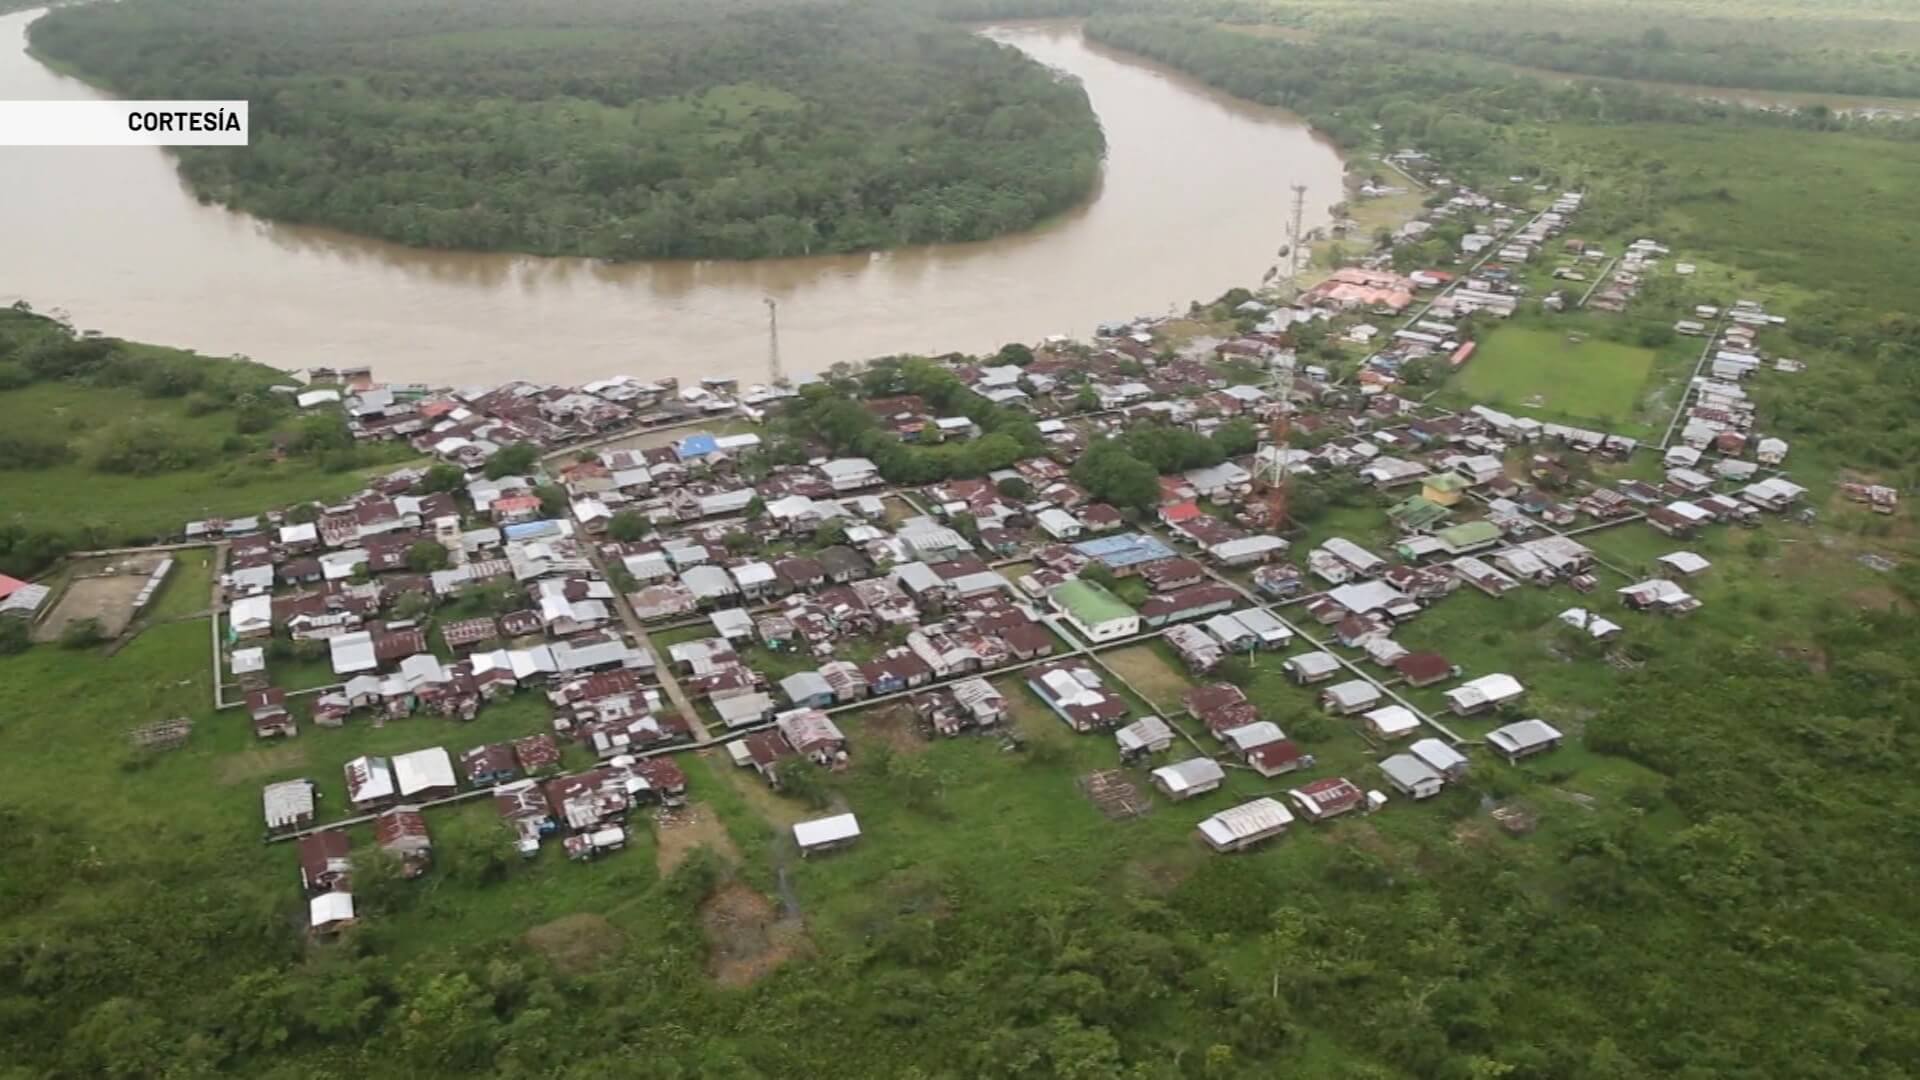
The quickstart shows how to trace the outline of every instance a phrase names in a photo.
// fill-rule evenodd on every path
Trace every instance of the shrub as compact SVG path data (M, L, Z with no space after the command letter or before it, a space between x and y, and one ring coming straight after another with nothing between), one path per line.
M69 623L62 631L59 641L62 647L70 649L81 649L95 646L107 640L104 629L98 619L86 618Z
M31 639L27 623L23 620L15 618L0 618L0 655L13 655L23 652L31 646Z

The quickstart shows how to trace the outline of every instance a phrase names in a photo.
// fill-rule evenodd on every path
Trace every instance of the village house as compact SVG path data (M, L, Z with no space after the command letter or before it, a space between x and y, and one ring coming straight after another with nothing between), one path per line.
M1197 626L1183 624L1172 627L1167 631L1163 639L1190 671L1200 675L1209 672L1224 659L1225 654L1219 642L1203 629Z
M1242 601L1240 594L1230 586L1215 584L1203 584L1149 597L1139 610L1140 623L1145 628L1156 629L1171 623L1200 618L1230 610Z
M246 704L255 734L257 738L291 737L297 735L297 726L293 716L286 706L287 693L283 688L274 687L249 691L246 695Z
M396 792L400 798L417 801L427 801L449 797L457 792L458 784L449 754L442 747L432 747L394 756L391 760L391 770Z
M379 814L374 820L374 836L376 845L383 851L400 859L404 876L411 878L424 873L430 860L431 842L425 818L417 806L405 805L394 807Z
M513 751L522 773L530 776L558 766L561 759L560 748L551 735L537 734L518 739L513 742Z
M1292 657L1283 663L1282 668L1289 679L1299 685L1311 685L1334 677L1342 668L1337 658L1327 652L1311 652Z
M391 766L386 757L362 756L349 761L343 766L348 803L353 809L363 811L375 809L393 801L397 793Z
M1327 712L1337 715L1351 715L1373 708L1381 698L1380 691L1372 683L1356 679L1337 684L1323 691L1320 696L1321 705Z
M1117 729L1114 733L1116 743L1122 763L1129 763L1149 755L1163 752L1170 748L1175 737L1174 733L1166 721L1157 716L1148 716Z
M312 898L309 903L309 930L316 938L329 938L351 927L355 922L355 910L351 894L339 891L328 891Z
M506 743L493 743L472 748L461 754L460 763L469 785L475 787L488 787L512 781L518 776L519 768L511 746Z
M1222 853L1244 850L1283 833L1293 822L1293 815L1278 800L1263 797L1235 806L1204 819L1197 825L1197 830L1212 849Z
M1218 789L1225 781L1225 773L1218 763L1208 757L1196 757L1155 769L1149 774L1152 784L1169 798L1179 801L1198 796Z
M751 769L772 787L779 787L779 772L785 762L798 759L780 732L770 730L757 732L726 744L729 756L736 766Z
M262 794L263 821L269 834L292 832L309 827L313 823L315 811L315 789L312 780L303 778L265 785Z
M1420 759L1410 754L1395 754L1382 760L1378 767L1393 788L1416 800L1429 798L1439 794L1444 786L1445 780L1443 776Z
M1189 713L1218 738L1224 739L1225 733L1259 721L1258 712L1239 688L1227 683L1217 683L1193 688L1184 694L1182 700Z
M1488 732L1487 743L1511 762L1557 748L1563 739L1562 733L1541 719L1527 719Z
M1469 758L1439 739L1426 738L1415 741L1409 745L1408 752L1446 779L1457 780L1465 776L1469 769Z
M1356 785L1344 778L1324 778L1288 791L1288 795L1310 821L1324 821L1362 807L1366 801L1364 792Z
M1107 693L1100 677L1088 663L1078 658L1037 665L1027 670L1026 683L1055 714L1073 730L1079 733L1112 729L1127 715L1128 709L1124 701Z
M1524 696L1525 690L1519 681L1510 675L1495 673L1476 678L1442 694L1449 707L1456 715L1471 716L1513 704Z
M337 889L346 889L351 871L350 839L343 830L327 830L302 836L296 843L303 891L309 897Z
M775 718L776 729L797 754L819 765L837 767L846 761L848 744L844 734L824 712L811 708L799 708L778 714Z
M1053 588L1047 595L1049 606L1090 642L1097 644L1132 636L1140 632L1141 617L1122 600L1096 582L1083 579L1073 579Z
M1419 717L1411 710L1396 703L1366 712L1362 718L1363 726L1373 737L1385 741L1395 741L1409 737L1419 730L1421 723Z
M1701 601L1673 581L1654 578L1616 590L1624 605L1636 610L1676 616L1690 613L1702 607Z

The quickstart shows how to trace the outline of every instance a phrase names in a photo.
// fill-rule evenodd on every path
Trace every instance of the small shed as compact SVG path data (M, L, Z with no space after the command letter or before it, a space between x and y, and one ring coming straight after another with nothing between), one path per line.
M332 935L353 924L356 918L351 894L343 892L327 892L313 898L310 902L310 931L317 935Z
M834 816L795 823L793 827L793 836L803 856L848 846L860 837L861 831L855 815L850 812Z
M1122 759L1129 759L1140 755L1163 752L1171 746L1175 735L1166 722L1158 716L1149 716L1115 730L1115 737Z

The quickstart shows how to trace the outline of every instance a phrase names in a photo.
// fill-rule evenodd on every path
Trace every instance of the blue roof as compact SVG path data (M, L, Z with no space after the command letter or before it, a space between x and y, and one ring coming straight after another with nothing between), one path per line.
M1167 544L1152 536L1139 533L1130 533L1092 539L1072 545L1075 550L1089 558L1097 560L1115 569L1172 557L1176 554Z
M703 433L690 436L680 441L676 446L677 457L682 460L699 457L714 453L718 450L716 437L710 434Z
M547 536L557 536L562 534L562 522L548 519L507 525L502 528L503 536L509 540L523 540L536 539Z

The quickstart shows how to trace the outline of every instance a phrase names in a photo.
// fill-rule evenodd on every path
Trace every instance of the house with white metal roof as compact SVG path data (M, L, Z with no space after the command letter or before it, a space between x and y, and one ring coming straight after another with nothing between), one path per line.
M1457 779L1466 774L1470 764L1469 759L1451 746L1438 738L1423 738L1408 745L1408 752L1447 779Z
M1390 741L1405 738L1419 730L1422 722L1412 710L1397 704L1391 704L1365 713L1362 718L1364 725L1375 737Z
M1381 761L1378 766L1393 788L1414 799L1424 799L1439 794L1445 783L1444 777L1417 757L1410 754L1395 754Z
M1518 700L1526 693L1521 683L1510 674L1494 673L1471 680L1445 692L1443 696L1455 715L1468 716L1484 712Z
M1349 715L1371 709L1382 698L1379 689L1367 681L1355 679L1337 684L1321 692L1320 699L1323 707L1329 712L1339 715Z
M1216 852L1240 851L1285 832L1294 820L1292 813L1277 800L1263 797L1222 811L1205 819L1198 824L1197 829L1201 836Z
M1149 777L1155 786L1173 800L1182 800L1210 792L1219 788L1225 782L1225 772L1218 763L1208 757L1195 757L1153 770Z
M1513 761L1556 748L1564 738L1562 732L1538 718L1524 720L1498 728L1487 735L1487 744Z
M848 846L860 837L861 831L856 817L852 812L829 817L799 822L792 827L794 839L803 856Z

